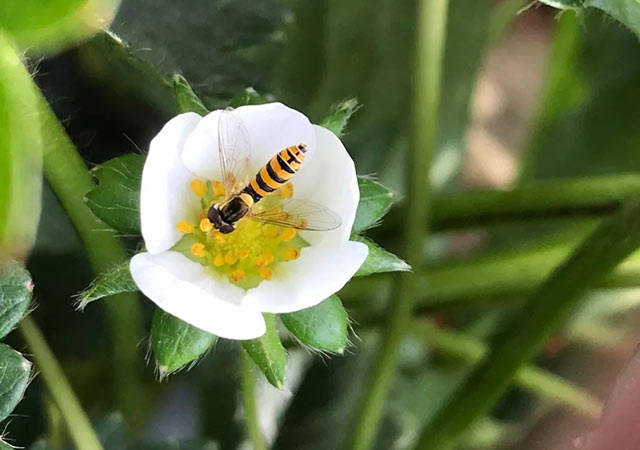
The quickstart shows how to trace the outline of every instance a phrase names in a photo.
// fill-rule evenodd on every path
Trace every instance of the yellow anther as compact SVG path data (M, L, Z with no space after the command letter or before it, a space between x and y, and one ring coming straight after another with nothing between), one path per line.
M300 251L297 248L293 247L288 247L284 250L283 254L283 258L288 261L297 259L300 255Z
M297 232L296 229L292 228L287 228L282 231L280 237L283 241L287 242L291 240L295 237Z
M274 261L274 256L272 252L267 250L256 257L254 262L257 267L264 267L270 264Z
M274 256L272 252L268 250L267 250L262 253L262 254L265 258L267 262L267 265L272 263L274 260Z
M293 196L294 188L292 184L293 183L286 183L280 190L280 196L283 198L290 198Z
M213 265L216 267L220 267L224 265L225 261L225 260L224 256L220 253L219 253L217 254L216 254L213 260Z
M239 283L244 277L245 273L243 269L235 269L235 270L231 272L229 276L232 281L236 283Z
M228 252L224 255L224 262L229 265L232 265L236 263L238 259L238 258L232 251Z
M215 240L219 243L223 243L225 242L225 238L222 233L218 232L215 232L214 237Z
M177 229L182 233L187 234L191 233L195 230L194 229L193 225L187 221L180 221L177 225Z
M278 227L275 226L270 224L266 224L263 228L263 233L268 237L274 238L278 237L279 232Z
M240 249L237 253L238 259L242 260L246 259L249 255L249 251L246 249Z
M207 188L206 183L198 179L193 179L190 184L190 187L193 193L198 196L201 197L205 195L207 191Z
M208 218L202 218L199 224L200 231L201 230L206 233L212 230L213 229L213 225L209 220Z
M214 194L216 197L220 197L225 195L225 191L223 183L217 180L212 180L214 181L211 181L212 190Z
M191 245L190 250L193 255L197 257L203 257L206 255L205 248L204 244L198 242Z
M272 278L273 272L269 267L263 267L259 269L259 273L260 277L266 280L268 280Z

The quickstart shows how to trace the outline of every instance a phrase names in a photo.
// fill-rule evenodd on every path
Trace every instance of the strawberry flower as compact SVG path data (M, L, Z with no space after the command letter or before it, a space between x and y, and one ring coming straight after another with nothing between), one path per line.
M204 117L194 113L181 114L169 121L152 141L143 171L140 198L141 229L147 251L133 256L130 266L131 275L142 292L165 311L196 327L225 338L242 340L260 337L266 330L262 313L287 313L314 306L342 288L360 267L367 255L367 245L349 240L359 198L359 194L354 164L340 140L329 130L311 123L304 115L279 103L239 107L233 112L242 122L248 135L250 148L249 172L254 175L280 150L293 145L306 144L306 157L300 169L286 185L261 201L275 204L289 198L324 206L338 216L340 225L328 231L297 230L254 221L249 218L241 219L232 233L223 234L214 229L206 217L206 210L225 196L218 155L218 124L222 111L214 111Z

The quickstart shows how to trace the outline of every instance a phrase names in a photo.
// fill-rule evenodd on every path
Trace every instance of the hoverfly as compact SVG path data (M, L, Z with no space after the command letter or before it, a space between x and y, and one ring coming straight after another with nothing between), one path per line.
M341 221L339 216L322 205L310 201L290 198L283 198L280 205L269 207L259 202L265 197L281 188L292 178L302 165L307 149L304 143L288 147L276 154L249 180L249 163L251 155L249 134L242 121L231 107L221 111L218 124L218 146L220 174L224 189L225 200L210 206L207 213L207 218L219 232L226 234L234 231L236 222L245 217L255 221L301 230L326 231L340 227Z

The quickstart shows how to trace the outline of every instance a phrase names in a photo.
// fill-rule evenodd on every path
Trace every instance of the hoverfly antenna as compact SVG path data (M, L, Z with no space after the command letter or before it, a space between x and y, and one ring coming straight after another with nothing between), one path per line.
M299 144L298 147L298 149L304 153L306 153L307 149L307 145L305 144Z

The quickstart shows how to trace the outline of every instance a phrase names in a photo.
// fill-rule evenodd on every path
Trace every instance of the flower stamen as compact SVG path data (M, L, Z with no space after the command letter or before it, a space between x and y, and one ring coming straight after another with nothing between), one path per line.
M191 253L195 256L201 258L206 256L205 245L199 242L195 242L197 243L192 244L190 248Z
M193 232L194 228L192 224L187 221L181 221L177 224L176 228L182 233L185 234L189 234Z
M207 187L206 183L198 179L193 179L190 184L190 189L191 189L193 193L199 197L201 197L205 195L207 191Z
M284 250L283 254L283 258L288 261L294 260L298 258L300 255L300 251L295 247L288 247Z

